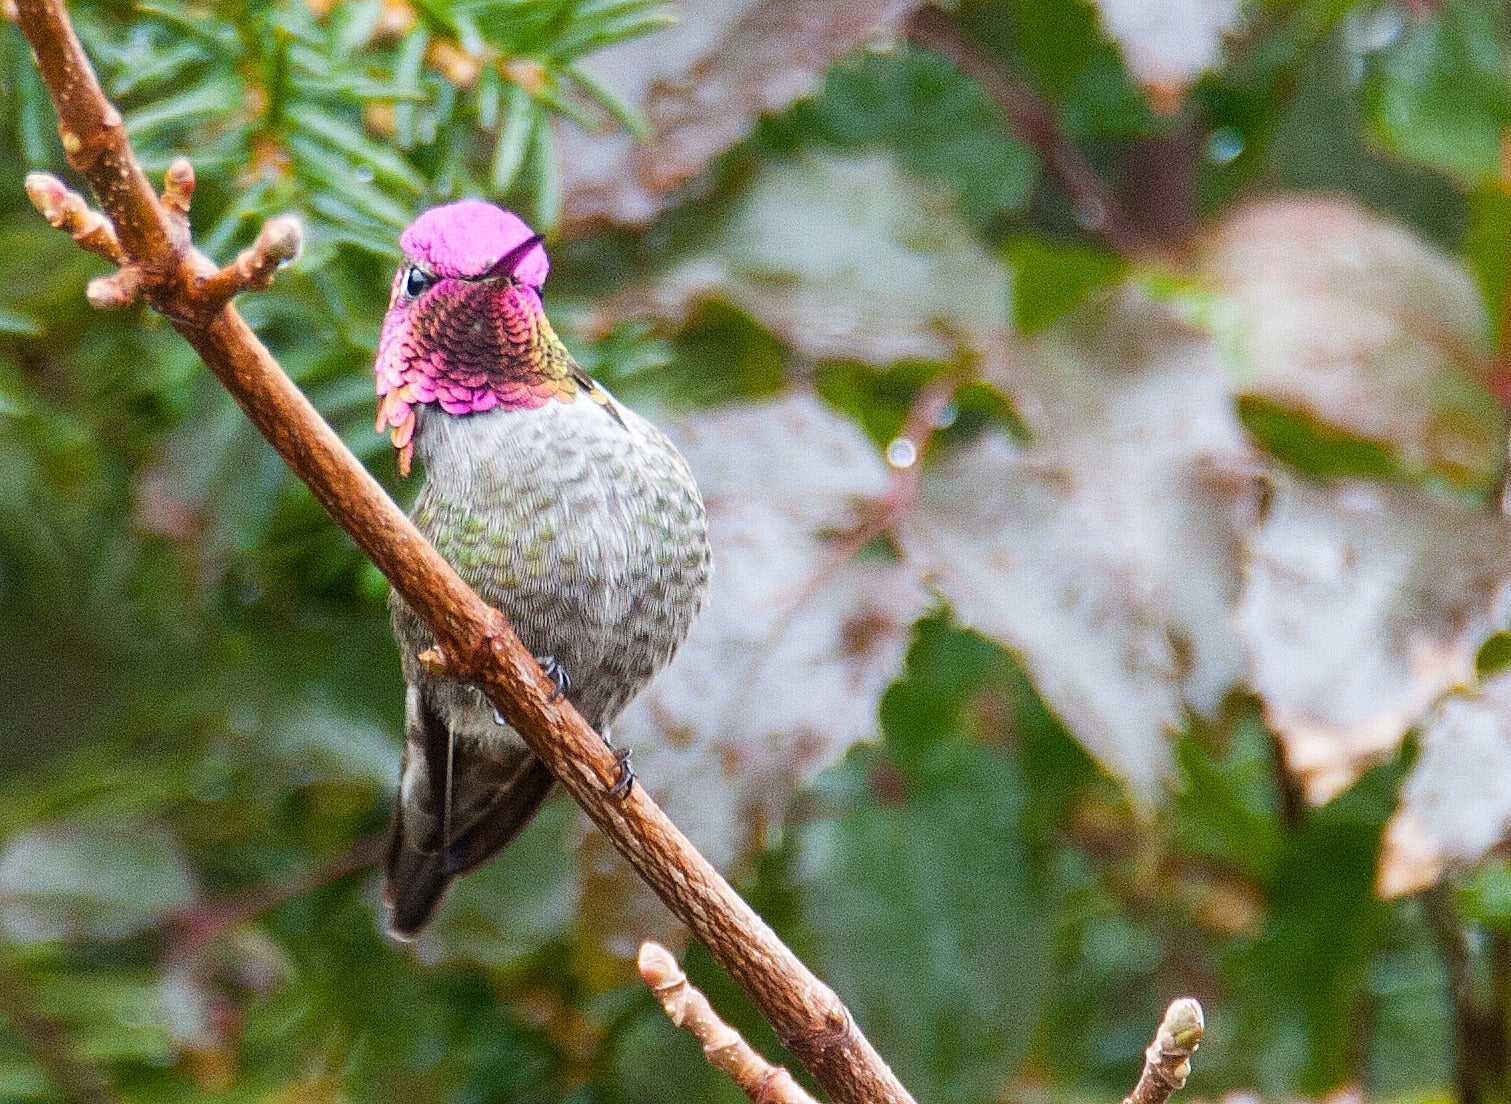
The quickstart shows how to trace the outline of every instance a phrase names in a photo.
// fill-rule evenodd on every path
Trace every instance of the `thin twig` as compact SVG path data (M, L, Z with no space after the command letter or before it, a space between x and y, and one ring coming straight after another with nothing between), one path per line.
M889 530L910 512L915 502L924 453L938 426L938 419L965 381L948 373L934 378L917 393L895 441L906 441L912 450L911 463L893 464L887 487L855 525L834 535L816 570L794 589L778 617L773 620L769 631L756 647L747 650L743 666L731 675L737 692L731 696L731 711L740 707L760 667L807 603L842 571L869 542Z
M1060 133L1053 107L1042 100L1030 87L1010 75L965 35L950 15L935 6L919 7L908 19L907 33L910 40L945 57L978 82L1004 112L1013 131L1036 152L1062 182L1083 225L1102 236L1115 251L1126 256L1147 250L1149 241L1078 150Z
M91 209L83 198L51 174L36 172L26 175L25 189L31 202L53 227L68 232L82 248L118 265L126 264L126 256L109 221L101 214Z
M134 158L116 109L105 99L59 0L19 0L18 23L33 47L59 116L69 161L91 184L129 259L142 273L142 295L174 324L291 468L432 631L452 674L477 684L646 882L743 988L786 1046L839 1104L886 1101L911 1104L911 1096L855 1024L839 998L788 949L639 787L611 797L620 766L613 752L565 700L554 700L554 686L500 614L485 605L407 519L283 371L231 304L208 303L201 290L217 268L191 247L182 215L160 201Z
M1143 1071L1133 1091L1124 1099L1123 1104L1164 1104L1173 1093L1184 1086L1191 1070L1189 1059L1201 1042L1204 1030L1204 1019L1201 1005L1194 998L1179 998L1169 1006L1153 1041L1146 1050Z
M837 566L849 561L866 544L892 527L911 510L915 502L925 452L937 428L941 415L953 400L965 380L949 374L932 378L916 395L893 444L905 442L911 453L906 463L894 463L889 456L891 474L888 486L872 511L853 528L835 537L830 546L830 558Z
M276 270L296 259L302 247L302 236L298 222L288 217L270 219L263 227L253 246L240 254L236 260L202 282L199 291L207 305L221 305L243 291L265 289L271 285Z
M243 891L184 910L170 917L168 923L172 933L165 958L172 959L185 956L278 905L351 874L375 865L382 856L386 842L386 833L377 833L358 840L332 862L294 877L271 880Z
M786 1068L769 1062L745 1041L739 1032L719 1017L704 994L692 985L669 950L658 943L646 940L641 946L637 965L642 978L654 993L674 1025L686 1030L698 1040L708 1061L727 1075L756 1104L817 1104L813 1097L798 1084Z

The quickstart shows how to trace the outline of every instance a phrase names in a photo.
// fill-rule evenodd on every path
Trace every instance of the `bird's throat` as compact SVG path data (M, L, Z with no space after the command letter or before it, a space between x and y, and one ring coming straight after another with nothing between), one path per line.
M387 430L398 453L400 473L407 475L411 466L418 407L432 403L448 416L464 417L498 409L536 409L551 401L573 401L581 387L573 361L545 317L534 290L515 284L442 280L418 306L386 325L377 360L378 431Z

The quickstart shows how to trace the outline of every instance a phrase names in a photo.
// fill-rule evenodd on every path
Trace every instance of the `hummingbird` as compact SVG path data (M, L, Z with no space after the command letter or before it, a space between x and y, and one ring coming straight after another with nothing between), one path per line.
M699 611L711 570L704 504L685 460L661 430L619 402L581 368L556 335L543 310L542 289L550 266L542 241L520 217L491 203L471 199L429 209L400 236L404 259L395 276L376 354L377 430L389 433L403 476L417 457L425 475L411 514L415 524L480 596L503 613L562 693L605 740L624 706L672 659ZM419 659L434 637L396 592L389 604L405 681L405 742L384 878L389 931L410 939L425 926L452 881L491 860L521 831L551 791L555 778L479 691L464 680L432 672ZM634 779L621 751L620 788Z

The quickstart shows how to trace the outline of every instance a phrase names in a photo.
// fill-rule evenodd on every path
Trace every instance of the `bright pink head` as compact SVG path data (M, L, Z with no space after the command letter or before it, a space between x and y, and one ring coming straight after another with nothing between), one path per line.
M515 214L482 200L468 199L427 210L401 235L400 244L407 257L436 277L479 278L512 252L536 236L530 227ZM518 259L512 274L521 282L538 290L545 282L550 267L544 247L538 244Z
M400 237L405 257L396 274L379 342L377 361L378 431L389 431L400 456L400 471L408 473L418 406L434 403L449 415L460 416L501 408L539 407L553 398L569 399L576 392L569 373L570 364L545 319L539 296L550 265L539 237L516 215L481 200L465 200L425 211Z

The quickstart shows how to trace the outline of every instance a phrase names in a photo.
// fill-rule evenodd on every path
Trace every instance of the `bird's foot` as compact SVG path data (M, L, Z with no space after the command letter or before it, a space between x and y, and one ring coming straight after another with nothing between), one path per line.
M608 791L608 796L615 799L621 799L628 796L633 786L636 777L631 761L633 748L614 748L611 742L605 737L605 742L614 753L618 776Z
M542 669L543 674L554 683L555 688L550 698L552 702L559 700L571 690L572 682L568 673L552 654L535 657ZM495 706L493 714L494 723L501 727L508 727L509 723Z
M553 681L555 688L550 700L554 702L565 696L572 689L572 681L568 672L558 661L555 656L549 655L537 656L536 660L540 665L545 676Z

